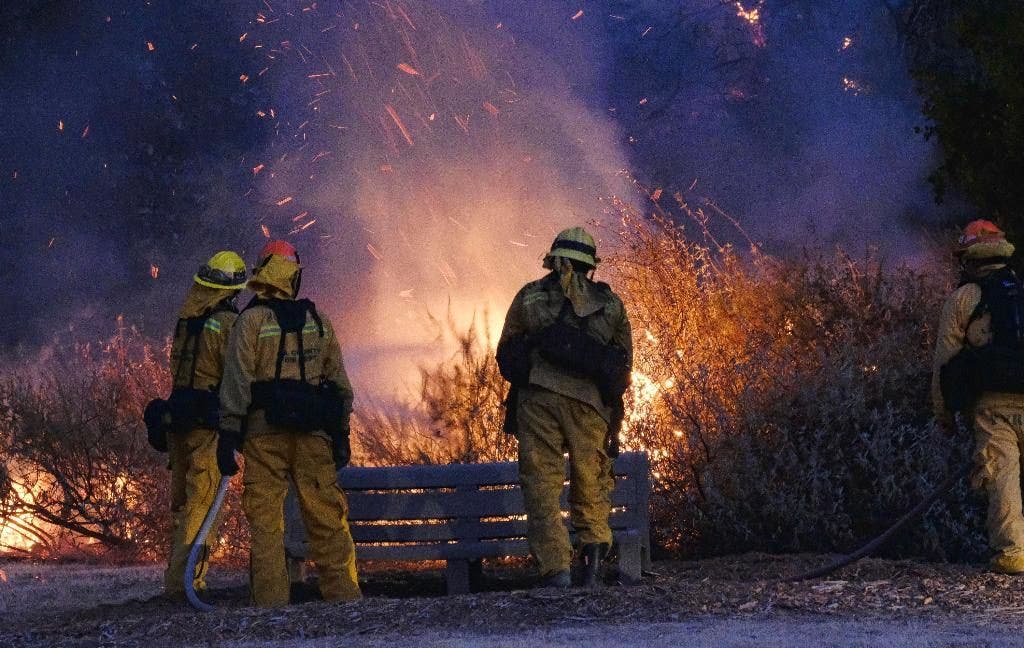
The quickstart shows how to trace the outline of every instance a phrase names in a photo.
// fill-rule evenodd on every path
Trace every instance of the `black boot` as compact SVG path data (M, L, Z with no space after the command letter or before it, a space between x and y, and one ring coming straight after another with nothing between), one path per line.
M604 543L592 543L583 545L581 552L581 561L582 565L581 574L581 586L586 587L594 587L600 583L600 567L601 563L608 551L608 545Z
M537 585L537 587L552 588L567 588L571 587L571 582L570 573L567 569L562 571L554 572L543 576Z

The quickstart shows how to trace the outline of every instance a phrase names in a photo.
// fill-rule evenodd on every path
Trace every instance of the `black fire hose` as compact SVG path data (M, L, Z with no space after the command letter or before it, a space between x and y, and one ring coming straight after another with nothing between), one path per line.
M853 563L869 555L881 547L894 535L911 521L928 511L932 505L952 489L959 482L970 475L974 466L969 466L950 475L937 487L935 491L912 508L881 534L855 551L823 567L793 576L781 579L780 582L795 582L822 577Z

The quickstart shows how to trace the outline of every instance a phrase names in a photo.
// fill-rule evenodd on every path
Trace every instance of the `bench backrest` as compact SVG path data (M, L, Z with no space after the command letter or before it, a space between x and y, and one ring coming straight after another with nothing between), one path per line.
M341 486L346 492L350 506L349 519L353 537L357 544L461 541L470 542L526 537L525 509L515 461L499 463L432 465L374 468L347 468L339 472ZM610 523L612 530L632 529L648 534L648 507L650 494L649 461L646 453L621 453L614 463L615 485L612 495L612 512ZM562 509L567 510L566 487L562 495Z

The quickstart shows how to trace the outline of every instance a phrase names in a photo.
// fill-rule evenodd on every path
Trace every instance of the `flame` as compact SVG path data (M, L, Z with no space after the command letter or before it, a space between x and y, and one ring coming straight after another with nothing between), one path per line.
M752 25L759 25L761 18L761 10L763 6L763 0L760 0L756 7L748 9L740 2L735 2L737 12L736 15L745 20Z
M36 546L38 542L31 530L41 528L45 529L50 526L29 512L17 512L5 518L0 518L0 556L10 549L19 552L31 552ZM10 502L23 502L29 505L34 502L37 495L43 491L44 484L38 481L32 490L13 480L10 484L12 492Z
M734 3L736 10L736 16L746 22L751 30L753 44L758 47L764 47L767 43L767 39L762 21L762 10L764 6L764 0L758 0L756 5L749 8L745 6L742 2L737 1Z

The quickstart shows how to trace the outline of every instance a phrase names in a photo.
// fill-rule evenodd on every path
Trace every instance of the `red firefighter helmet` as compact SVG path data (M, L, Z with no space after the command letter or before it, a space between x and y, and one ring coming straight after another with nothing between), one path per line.
M258 263L260 266L270 255L277 255L295 263L299 263L297 251L291 244L283 240L272 240L265 245L259 254Z
M981 259L995 257L1010 257L1014 251L1014 246L1007 241L1005 233L996 225L989 220L978 219L967 224L957 242L957 255L967 259Z

